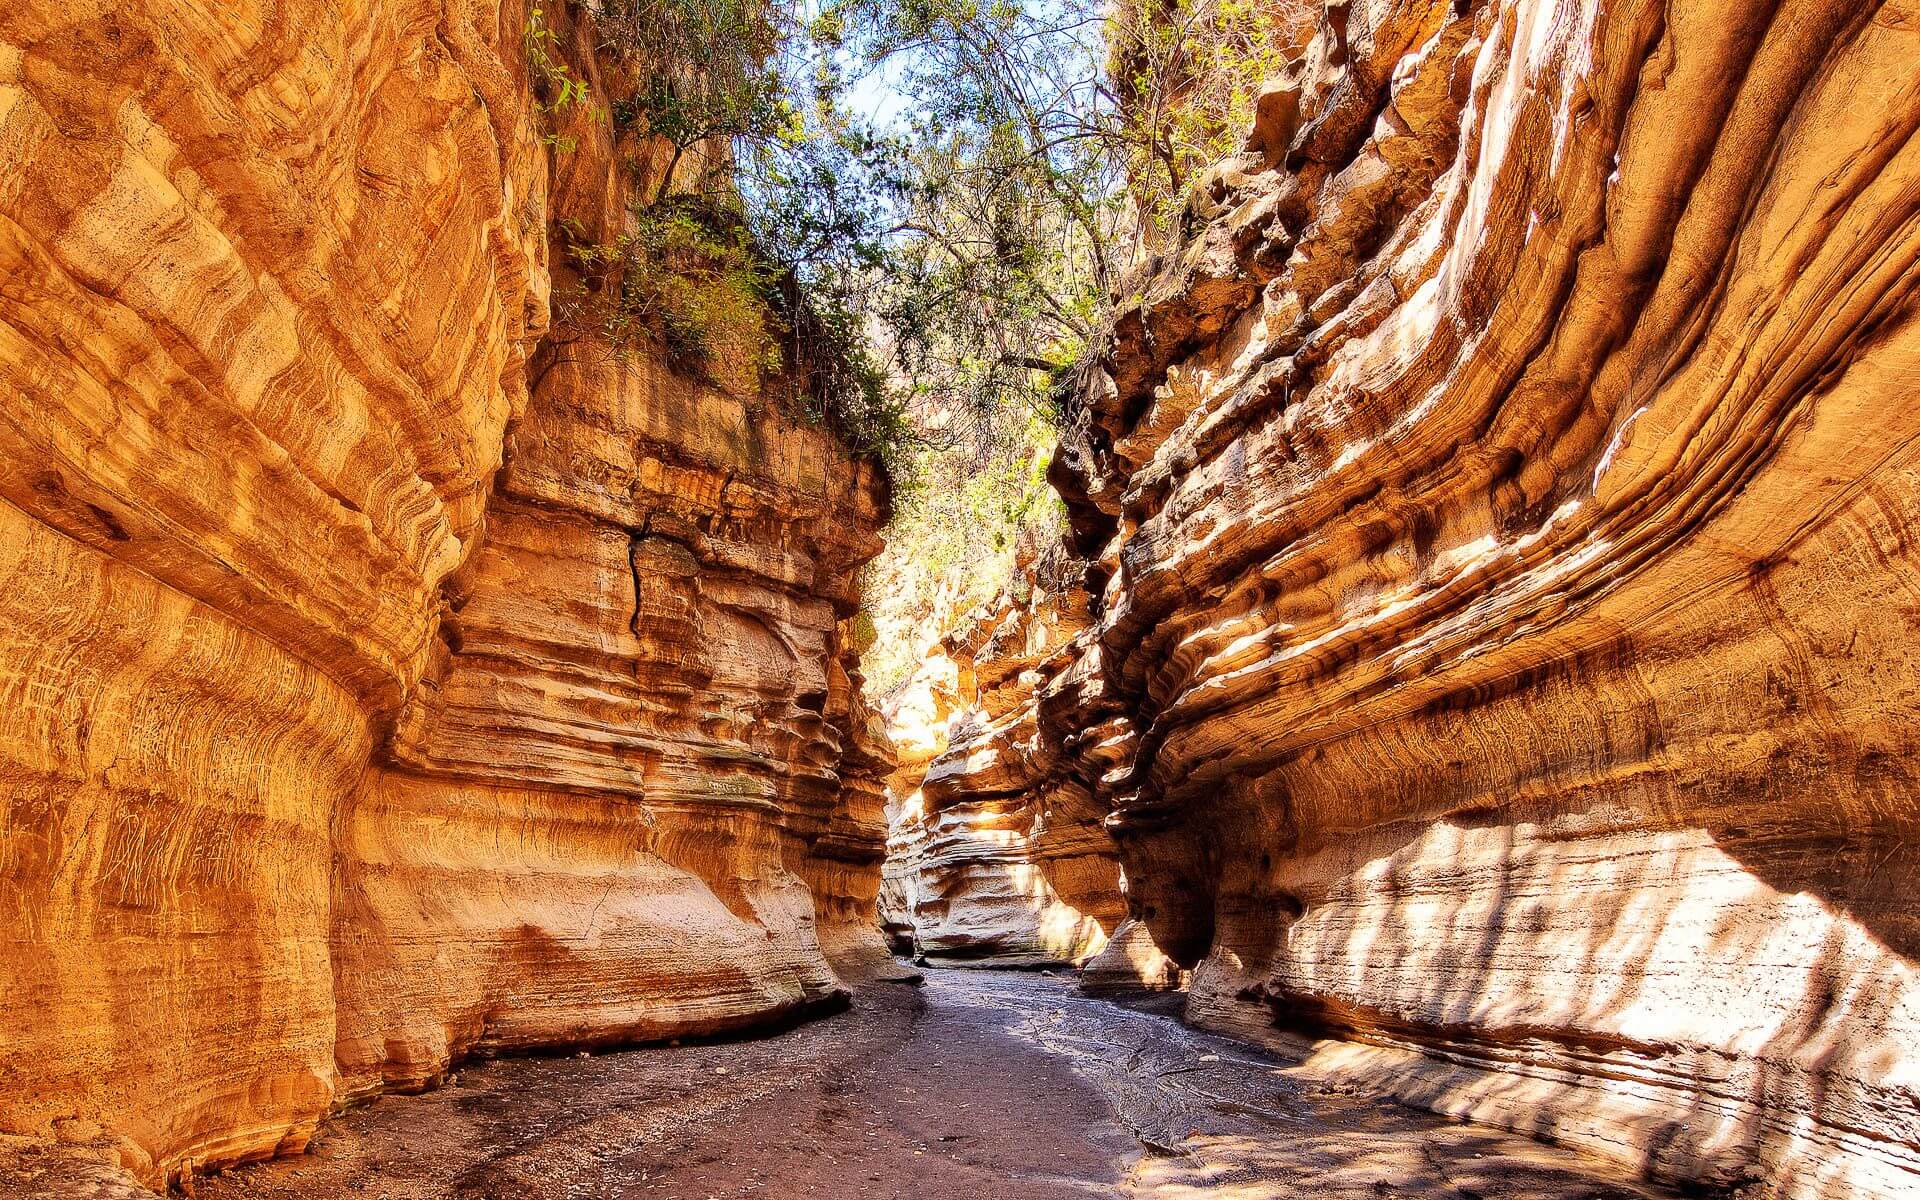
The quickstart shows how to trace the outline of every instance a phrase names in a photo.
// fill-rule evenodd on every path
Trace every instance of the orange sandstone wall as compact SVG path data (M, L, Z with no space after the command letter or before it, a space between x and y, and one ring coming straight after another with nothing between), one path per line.
M555 155L526 77L520 5L416 0L372 7L27 3L0 14L0 1135L81 1142L153 1183L193 1166L299 1148L328 1108L382 1087L427 1085L466 1051L655 1037L739 1027L834 997L837 962L880 950L860 911L877 890L885 750L863 705L843 625L855 608L852 571L875 550L885 484L823 432L784 419L742 371L703 381L547 334L549 222L566 214L601 232L619 222L631 159L648 155L576 110L563 115L578 149ZM550 12L576 72L596 76L587 35Z
M890 818L881 917L897 947L934 960L997 965L1084 961L1101 951L1126 913L1116 857L1086 785L1059 772L1063 755L1038 726L1038 695L1069 662L1072 639L1087 627L1086 600L1067 556L1051 551L1043 561L1022 561L1009 588L928 652L914 679L885 705L897 760L887 780Z
M1726 1185L1762 1180L1786 1196L1896 1196L1920 1191L1920 607L1920 374L1920 9L1905 0L1852 4L1357 0L1323 6L1296 68L1267 84L1247 152L1219 165L1189 208L1182 245L1146 272L1102 351L1079 375L1056 471L1090 575L1093 626L1039 700L1039 719L1109 815L1138 928L1194 975L1189 1013L1203 1022L1256 1033L1276 1024L1340 1035L1321 1059L1426 1106L1602 1149L1659 1176Z

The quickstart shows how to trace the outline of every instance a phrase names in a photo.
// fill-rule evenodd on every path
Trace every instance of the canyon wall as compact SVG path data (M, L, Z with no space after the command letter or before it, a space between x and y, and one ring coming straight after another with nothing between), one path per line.
M1043 561L1023 560L1015 569L1013 584L928 651L917 674L882 706L898 761L887 781L889 828L881 920L898 950L931 960L1004 966L1083 962L1101 950L1126 913L1115 857L1088 788L1055 772L1060 752L1037 728L1038 694L1069 661L1070 640L1087 626L1086 595L1070 573L1071 559L1054 552Z
M726 357L699 376L549 325L550 295L581 284L548 255L553 222L611 237L654 154L592 106L542 103L527 69L530 35L551 28L551 55L603 93L589 33L508 0L410 0L370 7L26 3L0 15L0 930L0 1133L83 1146L153 1184L205 1165L300 1148L328 1109L376 1090L432 1084L464 1053L716 1032L801 1011L841 993L830 961L882 952L873 927L888 750L864 707L847 635L856 566L876 550L886 485L824 430L786 417L755 372Z
M1071 381L1070 426L1053 466L1092 599L1090 625L1037 690L1037 726L1060 755L1045 777L1083 783L1118 845L1133 928L1192 972L1191 1016L1257 1037L1277 1026L1328 1034L1315 1067L1357 1074L1413 1103L1599 1150L1660 1177L1727 1186L1762 1180L1783 1196L1895 1196L1920 1188L1920 305L1920 4L1881 2L1355 0L1312 6L1293 67L1265 84L1248 146L1203 179L1172 251L1134 281L1104 345Z

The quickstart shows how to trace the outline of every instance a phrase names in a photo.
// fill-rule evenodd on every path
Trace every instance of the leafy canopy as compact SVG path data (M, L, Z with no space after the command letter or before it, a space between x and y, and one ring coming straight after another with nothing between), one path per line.
M594 304L607 334L642 329L695 366L711 329L729 307L756 303L775 315L777 364L804 374L813 414L832 421L854 445L882 457L895 481L897 518L880 575L919 580L892 619L935 629L961 607L990 595L1011 568L1014 546L1060 521L1041 480L1053 432L1052 379L1094 340L1120 278L1148 250L1166 243L1200 168L1232 149L1251 112L1254 86L1279 60L1255 0L800 0L797 8L766 0L604 0L595 25L630 84L608 104L613 121L668 146L666 165L645 191L630 233L611 246L567 245L585 275L606 275ZM585 102L585 91L550 51L550 36L530 22L529 56L553 106Z

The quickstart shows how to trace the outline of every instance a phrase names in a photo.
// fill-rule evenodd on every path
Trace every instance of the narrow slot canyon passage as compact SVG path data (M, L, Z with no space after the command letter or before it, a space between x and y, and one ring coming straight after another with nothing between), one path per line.
M200 1200L837 1200L1068 1200L1091 1197L1240 1200L1401 1197L1410 1200L1622 1200L1671 1194L1627 1181L1618 1168L1517 1136L1423 1114L1350 1088L1328 1088L1296 1073L1297 1060L1187 1029L1165 1013L1167 997L1141 998L1134 1006L1082 995L1057 973L931 968L923 985L882 981L857 987L851 1011L755 1040L623 1050L589 1056L472 1061L440 1091L385 1099L331 1121L302 1156L241 1168L198 1184Z
M1920 1200L1920 0L10 0L0 7L0 1200L1840 1200Z

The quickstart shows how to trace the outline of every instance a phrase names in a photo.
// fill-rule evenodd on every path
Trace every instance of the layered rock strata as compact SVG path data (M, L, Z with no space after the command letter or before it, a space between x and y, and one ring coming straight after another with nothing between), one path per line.
M527 67L533 34L601 95L590 32L515 4L407 0L366 9L25 2L0 13L0 923L0 1132L91 1146L151 1184L209 1164L299 1149L328 1109L381 1088L426 1086L464 1053L716 1032L799 1011L839 990L824 951L880 953L867 913L878 885L885 744L861 704L847 632L854 568L875 550L885 484L824 431L783 418L754 375L724 362L705 379L549 326L549 289L575 285L547 256L553 222L610 237L651 153L589 105L548 112Z
M1073 428L1054 463L1093 596L1092 627L1039 696L1039 724L1110 816L1136 920L1193 978L1190 1013L1207 1024L1256 1033L1276 1023L1334 1034L1320 1066L1354 1070L1416 1104L1606 1151L1655 1176L1726 1186L1764 1180L1779 1196L1899 1196L1920 1190L1920 604L1920 404L1920 7L1910 4L1357 0L1320 7L1295 67L1265 87L1247 151L1211 172L1186 214L1180 251L1154 263L1073 391Z
M1066 663L1069 640L1086 625L1085 593L1060 573L1066 557L1054 554L1047 565L1023 562L1008 590L931 649L911 682L883 706L898 758L889 780L889 832L881 918L897 948L929 959L1002 965L1081 962L1100 951L1126 912L1115 857L1085 785L1054 773L1060 754L1037 728L1037 694Z

